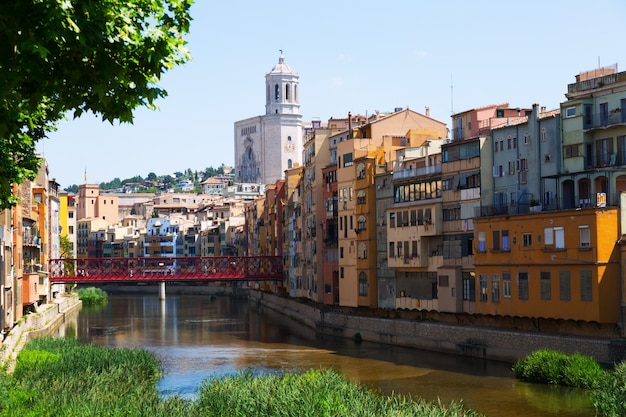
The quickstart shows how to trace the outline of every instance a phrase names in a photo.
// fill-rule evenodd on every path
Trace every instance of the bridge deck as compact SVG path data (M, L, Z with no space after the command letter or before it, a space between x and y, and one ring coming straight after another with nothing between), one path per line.
M283 266L281 257L271 256L255 256L245 257L223 256L210 256L208 257L171 257L149 258L96 258L74 259L56 259L50 260L50 274L49 279L51 283L112 282L181 281L212 281L239 280L246 281L283 280Z

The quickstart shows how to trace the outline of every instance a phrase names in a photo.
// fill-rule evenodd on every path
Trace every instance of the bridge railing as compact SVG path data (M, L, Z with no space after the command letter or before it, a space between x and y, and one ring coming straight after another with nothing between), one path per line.
M55 259L50 260L50 281L54 283L71 282L122 281L164 281L207 280L281 280L283 276L283 266L281 257L271 256L250 256L246 257L228 256L210 256L204 257L99 258Z

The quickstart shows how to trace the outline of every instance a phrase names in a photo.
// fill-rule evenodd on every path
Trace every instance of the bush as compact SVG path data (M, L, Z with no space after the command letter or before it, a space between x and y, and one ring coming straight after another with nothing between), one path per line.
M97 305L106 304L108 301L108 297L107 293L99 288L91 287L86 288L81 288L77 289L77 293L80 299L84 305Z
M604 376L605 372L599 364L593 358L579 354L569 355L559 352L551 350L539 350L534 352L525 358L518 361L513 365L513 370L517 378L531 382L551 384L582 388L594 388Z

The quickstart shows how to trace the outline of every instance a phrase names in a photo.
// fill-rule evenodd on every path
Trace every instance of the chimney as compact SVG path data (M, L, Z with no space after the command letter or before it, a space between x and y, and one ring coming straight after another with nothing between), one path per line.
M539 112L544 113L546 112L546 106L541 106L541 111Z
M426 117L430 117L430 111L429 107L425 107L425 115Z
M350 133L351 136L352 132L352 116L350 111L348 114L348 129Z

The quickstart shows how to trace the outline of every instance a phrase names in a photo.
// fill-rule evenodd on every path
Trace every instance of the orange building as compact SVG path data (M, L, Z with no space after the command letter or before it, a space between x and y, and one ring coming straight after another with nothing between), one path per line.
M475 297L476 313L496 315L575 320L603 323L617 323L620 319L620 254L616 243L619 237L619 209L613 208L599 208L542 212L519 215L482 217L475 219L476 230L475 255L476 287L473 292Z

